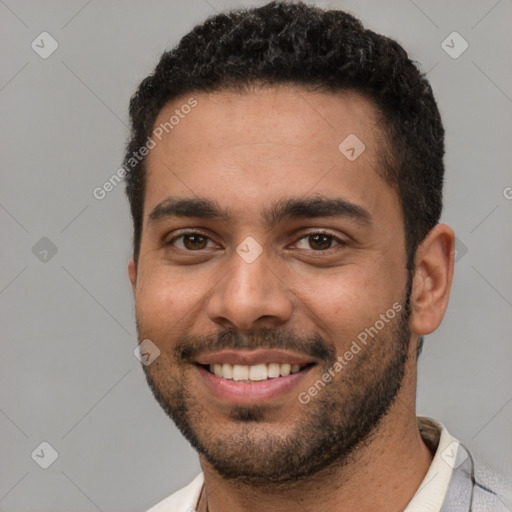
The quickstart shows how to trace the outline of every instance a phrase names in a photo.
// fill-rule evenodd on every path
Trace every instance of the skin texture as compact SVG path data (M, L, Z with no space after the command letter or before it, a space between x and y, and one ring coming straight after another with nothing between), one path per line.
M150 383L163 407L196 435L210 512L229 510L296 510L298 504L306 510L402 510L414 495L433 457L419 436L415 416L417 337L436 330L446 310L453 270L454 232L446 225L437 225L426 238L416 253L409 315L392 319L308 405L300 404L296 395L315 383L336 356L343 355L361 332L397 303L403 305L408 281L402 213L396 192L382 177L378 156L383 144L375 110L367 100L354 93L311 92L283 85L242 94L231 92L193 94L198 104L148 155L143 232L138 266L130 260L129 271L135 298L139 340L149 338L160 348L161 356L145 369ZM176 354L176 348L197 340L213 350L218 332L234 332L243 345L273 347L265 332L295 333L298 354L308 354L307 344L317 336L326 353L293 390L265 403L238 409L211 395L191 360ZM348 217L292 218L270 226L262 212L281 199L312 197L341 198L368 211L370 223ZM338 462L318 459L305 475L291 474L292 467L308 465L307 446L323 435L321 425L329 425L345 435L365 419L371 427L359 444L338 448ZM148 217L155 207L170 197L212 199L231 214L230 219L162 218L152 223ZM361 413L362 396L377 382L387 382L393 374L399 389L382 393L390 401L381 418L351 417ZM367 148L355 161L349 161L337 147L350 134L356 134ZM235 250L250 235L264 250L250 265ZM181 237L185 228L210 238L205 247L193 252ZM322 250L307 236L323 231L344 242ZM189 97L174 100L162 110L155 124L166 121ZM271 470L281 460L286 472L271 485ZM228 473L229 461L239 459L235 471L246 476L235 480ZM385 374L385 368L394 365L404 371ZM298 453L304 457L287 464Z

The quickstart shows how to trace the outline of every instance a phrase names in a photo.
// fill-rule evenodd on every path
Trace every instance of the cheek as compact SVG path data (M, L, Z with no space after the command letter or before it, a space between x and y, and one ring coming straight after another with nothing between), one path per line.
M169 334L176 330L186 317L187 312L193 310L198 301L198 287L185 280L173 275L163 267L152 267L154 268L145 272L138 279L135 297L135 304L138 323L142 331L149 337L153 336L162 339L169 339Z
M398 301L402 299L403 289L397 280L392 280L383 272L357 265L348 265L335 272L330 272L329 275L303 276L300 291L297 296L304 309L304 314L308 315L315 324L326 327L327 334L341 349L350 344L352 339L379 320L381 314L385 314Z

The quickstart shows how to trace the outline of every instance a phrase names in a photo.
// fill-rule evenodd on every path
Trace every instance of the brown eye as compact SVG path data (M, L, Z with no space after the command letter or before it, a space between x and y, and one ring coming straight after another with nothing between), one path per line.
M308 239L310 247L315 250L324 250L329 249L332 243L333 237L322 233L310 235L309 234Z
M295 245L297 248L308 251L320 252L335 248L346 244L343 241L337 237L328 233L322 232L312 232L301 237Z
M198 233L191 233L187 234L181 235L173 239L169 243L175 246L180 249L191 251L195 251L200 250L207 248L208 242L210 239L206 236L202 235Z
M184 244L187 249L192 250L200 250L205 248L207 243L206 237L196 234L189 235L184 235Z

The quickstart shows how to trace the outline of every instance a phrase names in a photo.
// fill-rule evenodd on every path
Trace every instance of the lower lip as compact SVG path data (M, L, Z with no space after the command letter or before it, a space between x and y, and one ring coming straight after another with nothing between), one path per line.
M230 380L218 377L210 372L200 365L196 365L200 375L212 394L224 401L245 405L257 404L265 402L272 399L280 397L288 392L298 384L311 369L313 367L307 367L297 373L284 377L275 378L249 383Z

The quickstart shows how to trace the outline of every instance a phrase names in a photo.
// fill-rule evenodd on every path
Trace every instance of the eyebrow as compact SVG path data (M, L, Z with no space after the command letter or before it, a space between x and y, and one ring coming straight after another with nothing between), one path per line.
M274 226L286 220L325 217L333 217L348 218L362 224L370 224L372 220L370 213L362 207L341 198L315 197L308 198L291 198L278 201L263 212L263 218L270 226ZM176 217L183 217L207 219L228 222L233 218L228 210L221 208L217 202L206 198L188 198L168 197L154 208L149 215L148 220L151 225L164 219Z
M180 217L189 217L227 221L231 218L227 211L222 209L217 202L208 199L200 198L180 198L168 197L156 206L149 215L148 219L150 224L155 223L165 218Z

